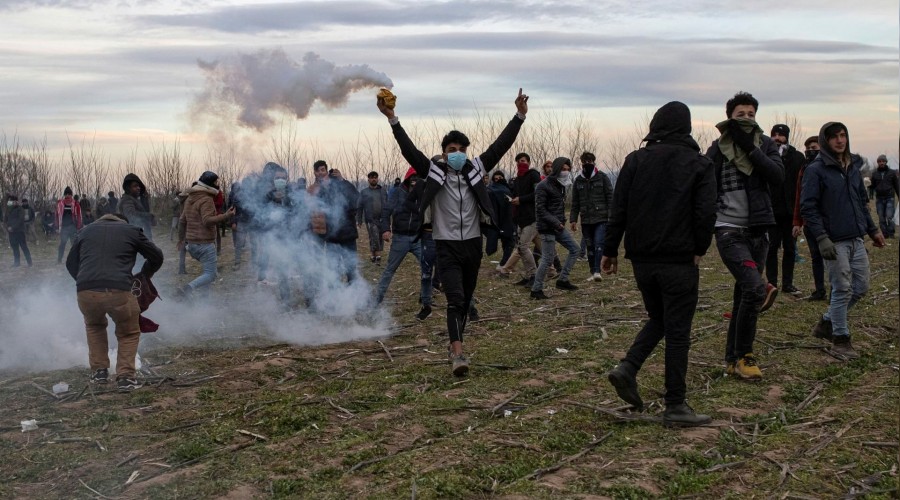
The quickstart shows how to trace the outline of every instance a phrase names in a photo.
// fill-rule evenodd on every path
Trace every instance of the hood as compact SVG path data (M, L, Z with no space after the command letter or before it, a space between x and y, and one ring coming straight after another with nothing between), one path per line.
M188 189L188 196L201 196L206 195L215 197L219 192L217 189L207 186L201 183L197 183L197 184Z
M568 164L571 166L571 160L566 157L557 157L552 163L551 172L549 177L558 178L562 170L563 165Z
M127 218L121 214L105 214L97 220L99 221L103 221L118 222L123 223L127 222Z
M819 154L823 157L823 161L827 164L832 164L841 165L836 153L830 149L825 132L830 128L834 126L841 126L847 133L847 147L845 153L849 159L851 151L850 144L849 131L843 123L839 122L827 122L820 129L818 137L820 148Z
M146 188L144 184L141 180L137 175L133 173L128 173L125 177L123 181L123 193L128 194L127 186L132 182L136 181L139 185L141 190L141 195L146 194Z
M692 127L690 109L680 101L673 101L664 105L656 111L649 125L649 134L643 139L649 143L656 142L682 144L699 151L699 146L691 136Z

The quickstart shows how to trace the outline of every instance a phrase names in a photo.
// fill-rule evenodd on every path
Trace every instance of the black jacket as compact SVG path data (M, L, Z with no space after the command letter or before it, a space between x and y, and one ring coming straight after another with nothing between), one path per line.
M565 189L558 179L564 164L572 165L569 159L561 156L554 160L551 174L537 185L535 189L535 210L537 226L537 231L541 234L556 234L562 231L566 220L565 213Z
M900 197L900 183L898 183L898 178L897 171L889 168L883 170L876 168L871 177L871 181L873 189L877 198L893 198L895 194Z
M693 256L704 256L711 243L716 217L716 180L712 163L700 153L699 147L690 135L691 127L690 112L686 105L679 102L670 102L657 111L650 124L650 133L645 139L648 145L627 155L618 177L604 245L604 256L617 257L619 245L624 236L625 257L636 262L687 263L693 261Z
M497 226L504 238L513 238L516 229L512 214L512 206L510 201L512 193L508 184L505 179L498 182L492 182L488 187L488 192L497 218L496 221Z
M609 218L609 210L612 203L613 189L608 176L600 170L595 168L590 180L581 175L575 178L572 190L572 200L570 216L570 222L577 222L580 215L582 224L590 224L607 223Z
M137 253L141 254L146 260L141 271L145 276L150 277L161 268L164 259L162 251L146 237L140 229L123 221L112 215L106 215L77 233L66 261L67 270L76 281L77 291L100 289L131 290L133 279L131 272L135 264Z
M379 185L372 189L368 185L359 192L359 198L357 210L357 223L364 223L368 224L373 223L380 224L383 213L388 203L388 190ZM380 211L376 213L375 206L376 197L380 199Z
M26 210L19 205L15 205L12 207L8 207L5 219L6 230L11 233L20 233L25 231L25 220Z
M326 227L327 232L324 236L325 241L333 243L345 243L356 240L359 236L356 224L359 193L352 183L340 178L332 177L318 190L316 195L320 200L325 209Z
M771 200L775 217L781 219L792 219L795 201L798 175L806 160L805 155L796 150L793 146L787 145L782 156L782 160L784 168L784 181L781 187L772 187L771 192Z
M150 203L146 188L144 184L136 174L130 173L124 178L123 185L123 194L117 205L117 213L125 215L130 224L139 227L147 234L152 234L152 215L150 211ZM131 196L128 191L128 184L136 181L140 187L140 195L136 197Z
M480 155L476 158L477 162L468 159L460 172L474 193L479 208L488 218L491 224L496 225L496 217L485 186L481 177L493 169L512 146L524 121L517 114L510 121L494 142ZM414 144L399 122L392 124L392 132L404 158L415 170L420 179L424 179L425 187L419 203L420 214L424 214L439 191L444 187L442 179L447 178L449 166L442 162L432 163Z
M534 194L536 186L541 182L541 175L536 169L529 169L525 175L517 177L512 184L513 197L519 197L519 204L515 209L515 222L521 228L526 227L536 222L535 207L535 198Z
M382 211L379 227L382 233L389 231L395 234L408 235L417 235L421 228L421 216L419 212L419 208L415 202L410 203L408 199L412 196L411 190L416 189L405 181L400 187L392 190Z
M829 122L822 126L819 136L820 152L816 159L809 163L804 172L801 191L801 214L807 227L818 241L828 236L834 242L852 239L866 235L873 235L878 232L867 206L867 195L861 174L862 160L858 155L850 154L849 137L846 154L850 155L850 164L845 172L833 151L829 149L824 131L836 122Z
M754 166L753 174L748 176L741 172L737 175L742 176L749 203L749 227L760 227L771 226L775 224L774 212L770 195L770 191L776 188L780 189L785 177L784 167L776 144L770 137L763 135L761 145L750 153L750 159ZM714 163L717 182L717 190L721 180L721 173L725 158L718 145L718 140L715 139L705 155Z

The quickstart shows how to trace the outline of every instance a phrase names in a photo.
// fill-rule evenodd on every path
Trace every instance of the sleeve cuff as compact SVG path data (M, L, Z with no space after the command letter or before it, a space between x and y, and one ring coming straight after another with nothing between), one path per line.
M399 124L399 117L398 117L395 115L394 117L389 119L389 124L393 126Z
M517 112L515 116L519 118L519 119L523 121L526 119L526 115L521 113Z

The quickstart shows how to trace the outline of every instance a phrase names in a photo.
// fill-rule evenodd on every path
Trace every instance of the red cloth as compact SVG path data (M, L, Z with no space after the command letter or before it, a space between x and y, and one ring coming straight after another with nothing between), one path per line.
M149 307L159 296L157 290L149 277L140 273L133 278L139 283L137 298L141 313L145 312ZM158 331L160 325L142 315L139 317L140 333L152 333Z
M412 167L410 167L406 173L404 177L404 180L406 180L413 176L415 176L417 174L416 170Z
M218 192L214 198L214 203L217 215L224 213L225 198L222 190L218 190Z
M83 225L81 206L71 197L64 197L58 201L56 214L57 228L62 228L62 219L64 211L64 207L70 204L72 208L71 212L74 223L75 221L76 230L80 230Z

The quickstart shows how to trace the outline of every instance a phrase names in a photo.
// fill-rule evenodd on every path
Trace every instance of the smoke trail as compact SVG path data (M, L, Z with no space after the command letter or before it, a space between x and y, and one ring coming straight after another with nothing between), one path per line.
M337 66L312 52L306 53L300 62L291 58L281 49L262 50L252 54L239 54L230 58L210 62L199 60L198 65L206 76L205 89L195 98L191 108L191 115L195 120L204 115L213 115L225 118L234 116L242 126L262 131L275 124L269 112L276 111L289 112L301 119L307 116L313 104L318 101L330 108L335 108L345 104L351 92L374 87L393 87L392 81L386 74L376 71L365 65Z

